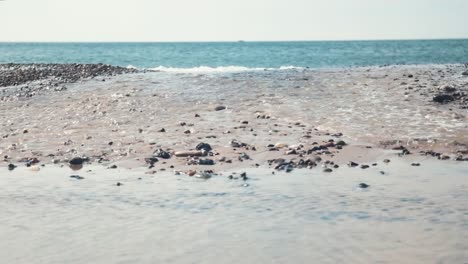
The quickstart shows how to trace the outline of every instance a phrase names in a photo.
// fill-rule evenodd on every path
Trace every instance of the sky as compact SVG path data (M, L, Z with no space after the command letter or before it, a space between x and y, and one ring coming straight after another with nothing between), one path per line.
M52 42L91 41L235 41L327 40L422 39L447 38L468 38L468 0L4 0L0 0L0 41L48 41Z

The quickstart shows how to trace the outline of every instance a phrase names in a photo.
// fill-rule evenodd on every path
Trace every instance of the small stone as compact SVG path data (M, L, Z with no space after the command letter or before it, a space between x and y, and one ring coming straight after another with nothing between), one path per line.
M328 173L329 173L333 171L331 168L326 168L322 171Z
M338 146L344 146L348 144L344 141L343 140L340 140L334 144Z
M70 178L73 178L79 180L83 180L84 178L84 177L77 175L71 175Z
M199 161L198 159L198 164L201 165L213 165L215 164L213 160L211 159L200 159Z
M117 169L117 165L113 164L115 165L111 165L110 167L107 168L112 169Z
M190 176L194 176L196 173L196 171L194 170L190 170L190 172L189 170L187 174Z
M434 102L441 103L441 104L453 101L456 99L451 95L445 94L440 94L435 96L434 95L433 100Z
M69 162L69 167L73 170L79 170L83 167L84 159L77 157L72 159Z
M217 106L217 108L216 106L214 110L217 111L225 110L227 108L224 106Z
M118 183L117 181L116 186L122 186L123 184L119 182Z
M152 166L157 162L159 161L158 158L154 157L148 157L150 158L145 158L145 162L149 164L151 165L149 166Z
M236 148L244 147L248 145L247 144L240 142L236 140L231 140L230 143L231 147Z
M84 163L84 159L83 159L79 157L76 157L72 159L69 162L70 165L82 165Z
M241 161L244 160L250 160L250 156L245 153L241 153L239 157L239 158Z
M411 166L420 166L420 163L412 163Z
M248 180L248 178L246 172L242 172L244 173L240 173L242 174L240 175L243 181L244 179L244 181Z
M201 116L199 114L195 114L196 119L197 118Z
M288 147L288 145L284 143L277 143L273 146L276 148L281 149L279 148L284 148Z
M360 183L359 185L359 189L360 188L364 189L369 187L371 186L365 183Z
M352 161L351 160L348 164L349 167L355 167L359 166L359 164Z
M173 154L177 157L189 157L202 156L206 156L206 152L204 151L179 151L181 152L176 152Z
M204 179L208 179L212 177L213 175L213 173L209 171L206 171L202 172L198 174L196 174L196 177L199 178Z
M167 131L163 128L157 131L158 132L162 132L163 133Z
M200 143L196 146L196 150L206 150L204 151L208 152L212 150L212 148L209 144L205 143Z
M24 131L23 129L23 134L29 133L28 132L28 130L26 128Z
M8 165L8 170L12 171L13 170L14 170L17 166L11 163Z
M287 150L286 155L296 155L297 153L298 152L294 149L288 151Z
M361 165L361 169L365 169L369 168L369 165L363 165L365 164Z
M169 159L171 158L171 154L168 152L163 150L163 149L160 148L158 149L153 153L155 157L161 158L164 159Z
M390 164L390 159L384 159L383 162L388 164L389 162Z

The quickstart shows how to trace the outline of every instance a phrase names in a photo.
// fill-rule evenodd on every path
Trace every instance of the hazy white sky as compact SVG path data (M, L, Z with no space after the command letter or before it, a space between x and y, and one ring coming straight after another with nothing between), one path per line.
M209 41L264 40L306 40L383 39L448 38L468 38L468 0L4 0L0 1L0 41Z

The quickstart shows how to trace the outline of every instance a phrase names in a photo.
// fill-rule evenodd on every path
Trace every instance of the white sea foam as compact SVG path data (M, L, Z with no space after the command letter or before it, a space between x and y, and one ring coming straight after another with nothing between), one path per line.
M150 68L149 70L165 72L180 73L226 73L249 72L265 71L282 70L302 70L306 69L302 67L290 66L282 66L278 68L266 68L256 67L250 68L252 67L236 66L224 66L216 67L202 66L190 68L181 68L171 67L159 66L154 68Z

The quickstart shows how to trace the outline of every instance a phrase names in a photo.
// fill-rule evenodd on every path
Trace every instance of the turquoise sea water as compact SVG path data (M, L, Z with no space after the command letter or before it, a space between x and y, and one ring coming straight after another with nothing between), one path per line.
M305 42L216 42L194 43L0 43L0 63L103 63L124 66L131 65L140 68L194 68L202 66L214 68L233 66L249 68L276 68L287 66L319 68L329 68L359 66L368 66L394 64L439 64L462 63L468 62L468 39L463 40L422 40L400 41L327 41Z

